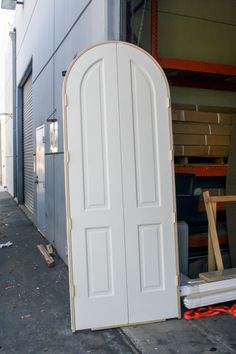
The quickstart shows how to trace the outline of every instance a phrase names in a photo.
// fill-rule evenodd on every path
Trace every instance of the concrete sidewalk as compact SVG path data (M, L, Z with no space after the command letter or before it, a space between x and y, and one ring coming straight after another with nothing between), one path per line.
M88 353L109 354L113 353L122 354L139 353L121 330L112 330L93 332L88 330L72 334L70 326L68 283L68 269L59 257L55 258L56 264L54 268L48 268L37 252L36 245L45 242L41 235L6 192L0 192L0 244L12 240L13 246L6 248L0 249L0 353L9 354L16 353L23 354L30 353L39 354L43 353L58 354L73 354Z
M9 354L15 353L24 354L28 353L73 354L87 353L106 354L129 354L134 353L157 354L172 354L176 353L187 354L193 353L198 354L205 354L215 352L221 354L236 353L236 318L229 315L221 315L214 317L189 321L183 320L171 320L160 323L110 330L94 332L88 330L71 334L70 325L68 283L68 269L59 257L55 257L56 264L55 268L48 268L37 252L36 245L40 243L46 243L35 227L26 217L7 193L3 192L0 195L0 244L11 240L14 245L8 248L0 249L0 353Z

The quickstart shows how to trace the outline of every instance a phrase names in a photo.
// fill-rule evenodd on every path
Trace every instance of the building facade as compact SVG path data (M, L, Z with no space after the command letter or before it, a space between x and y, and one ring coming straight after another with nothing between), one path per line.
M21 204L45 237L54 244L60 256L67 262L65 201L64 190L63 116L62 107L62 89L64 76L69 64L75 56L94 44L108 40L127 40L139 45L154 55L153 42L158 41L156 57L184 59L192 61L211 62L233 66L236 62L236 50L232 44L236 34L235 7L235 0L197 2L193 0L164 1L142 0L24 0L24 5L16 5L15 18L6 58L5 90L6 94L5 111L13 113L13 119L7 116L2 127L3 167L3 184L12 196ZM219 88L197 85L192 75L193 84L179 84L183 78L180 71L173 66L166 71L172 84L171 89L172 103L179 104L215 106L232 108L236 106L236 95L234 90L223 90ZM153 14L158 2L158 37L154 36Z
M119 2L109 0L69 0L50 0L46 2L42 0L25 0L23 5L16 5L13 37L9 44L6 61L6 71L5 90L7 94L5 109L12 113L13 100L15 100L15 106L14 119L7 117L4 125L6 140L5 146L7 150L4 154L6 180L3 184L7 187L8 192L21 204L45 237L54 244L59 254L67 262L66 229L64 185L63 126L62 99L63 78L69 64L77 54L95 43L119 38ZM42 132L39 128L43 128L43 137L40 146L37 140L37 131ZM16 78L11 64L14 59L14 45L15 43ZM14 78L16 85L15 94L13 90ZM40 149L44 151L43 155L37 154Z

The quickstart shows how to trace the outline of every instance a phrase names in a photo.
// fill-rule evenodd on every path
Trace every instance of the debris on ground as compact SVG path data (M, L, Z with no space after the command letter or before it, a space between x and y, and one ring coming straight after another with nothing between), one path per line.
M13 243L9 241L8 242L0 244L0 249L5 247L9 247L13 245Z
M218 315L221 313L226 313L236 317L236 304L231 307L226 306L224 305L220 305L203 307L192 310L186 311L184 314L184 318L188 320L200 318L205 317L210 317Z
M52 244L47 244L46 246L47 252L48 250L49 255L53 255L54 254L54 250Z
M53 267L55 264L55 262L51 255L49 254L47 250L43 244L39 244L41 245L37 245L37 248L40 254L43 258L47 264L49 268L50 267Z

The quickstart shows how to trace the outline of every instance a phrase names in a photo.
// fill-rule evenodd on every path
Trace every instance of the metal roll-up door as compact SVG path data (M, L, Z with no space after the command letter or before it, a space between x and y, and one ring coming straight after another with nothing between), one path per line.
M32 99L32 76L30 76L26 82L23 88L23 141L24 163L24 203L27 209L33 214L34 212L34 167L33 144L33 122Z

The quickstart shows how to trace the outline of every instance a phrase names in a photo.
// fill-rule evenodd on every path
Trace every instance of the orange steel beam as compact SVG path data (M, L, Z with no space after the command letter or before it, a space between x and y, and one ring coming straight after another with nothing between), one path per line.
M190 235L189 238L189 248L191 249L193 248L208 247L208 235L206 234L199 234L197 235ZM220 246L224 246L228 245L228 235L226 234L221 234L223 235L218 235L218 238Z
M227 174L227 165L219 165L213 166L215 165L209 166L210 165L204 166L205 165L195 166L194 165L184 166L176 165L175 168L175 172L178 173L192 173L200 177L225 177Z
M217 74L236 76L236 66L232 65L221 64L204 62L198 61L189 60L172 58L166 58L158 57L157 54L153 56L163 68L189 71L206 73Z
M204 201L200 200L202 201L199 201L198 208L198 212L206 212L205 205ZM217 203L217 211L224 211L226 210L226 206L225 203L221 202Z

